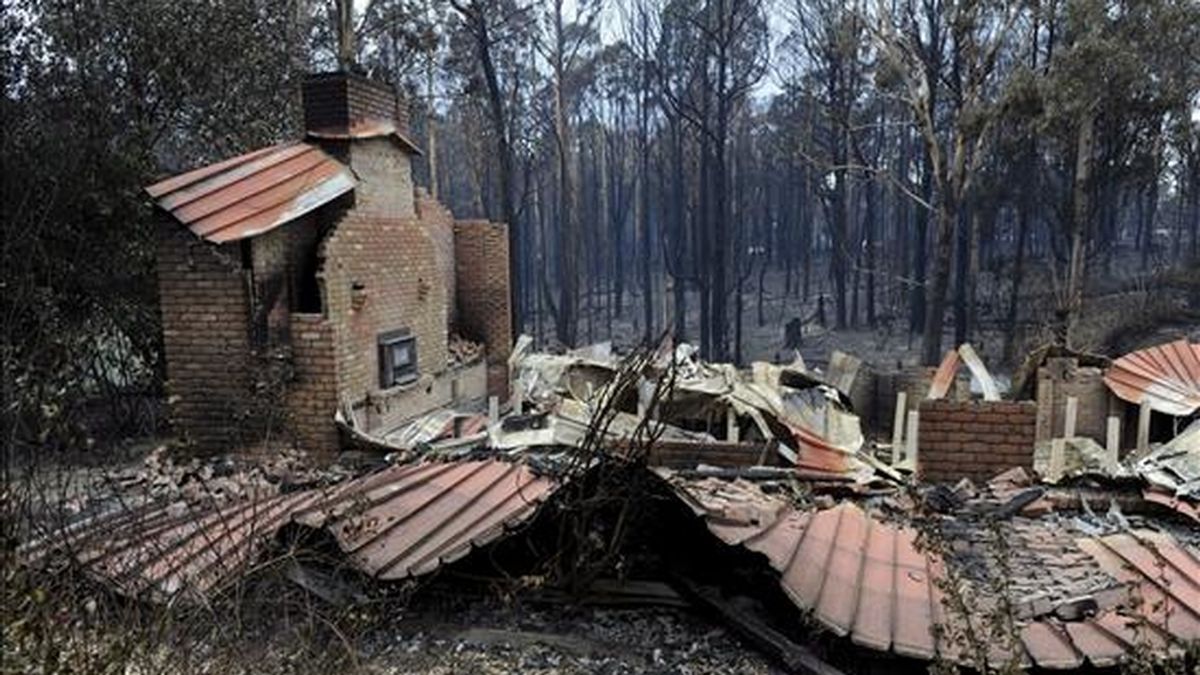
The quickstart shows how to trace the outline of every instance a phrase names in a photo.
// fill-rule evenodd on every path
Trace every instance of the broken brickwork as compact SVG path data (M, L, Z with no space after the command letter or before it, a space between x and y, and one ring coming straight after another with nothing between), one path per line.
M874 386L870 404L874 411L870 418L863 420L868 426L885 434L892 433L897 396L901 391L906 394L906 412L917 411L928 394L935 368L920 366L910 366L900 370L882 371L873 373ZM946 397L951 400L966 400L969 396L969 380L958 376ZM859 404L856 400L855 411L859 410Z
M457 318L457 271L455 263L455 221L453 215L448 208L432 196L423 188L417 187L415 193L417 215L426 227L426 231L433 245L443 282L447 291L447 313L451 326L455 325Z
M1007 469L1014 467L1032 468L1037 406L1029 401L939 401L922 401L919 410L919 468L923 479L931 481L951 482L966 477L976 481L984 481Z
M488 376L488 393L506 400L508 395L508 378L507 361L513 344L509 291L509 259L507 226L486 221L457 221L454 225L455 258L457 271L458 325L467 337L484 342L487 346Z

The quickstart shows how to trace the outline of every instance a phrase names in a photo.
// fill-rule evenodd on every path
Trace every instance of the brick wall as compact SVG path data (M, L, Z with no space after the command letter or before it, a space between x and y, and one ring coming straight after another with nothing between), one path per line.
M458 326L466 336L485 343L488 364L488 393L504 399L508 398L507 361L511 352L513 340L509 299L509 259L507 226L485 221L455 221L454 228L454 243L457 285Z
M183 226L173 220L160 224L157 251L157 267L167 380L170 422L176 432L206 451L224 451L237 442L249 384L246 375L250 366L247 314L247 288L237 245L220 247L201 241Z
M323 244L324 267L321 272L327 314L333 322L338 390L341 399L353 405L363 405L368 397L380 393L377 340L380 333L401 329L408 330L416 337L419 375L436 375L447 368L447 293L438 264L434 244L420 221L373 217L352 211L343 218Z
M320 314L304 314L294 313L290 315L293 364L293 378L288 387L286 402L289 415L289 434L297 446L311 453L328 456L338 449L338 440L334 416L338 404L336 358L333 323Z
M416 188L417 213L421 221L425 226L435 248L438 263L447 292L448 321L452 325L456 323L457 315L457 302L454 239L454 219L452 213L437 200L430 196L424 188Z
M925 480L952 482L964 477L977 481L984 481L1009 468L1019 466L1031 469L1032 465L1037 409L1036 404L1030 401L922 401L919 408L918 455L921 475Z
M1037 440L1046 440L1062 436L1064 432L1066 401L1069 396L1077 398L1076 436L1089 437L1104 446L1107 435L1107 416L1122 414L1124 406L1108 389L1103 380L1103 369L1091 366L1080 366L1076 358L1062 357L1049 358L1038 370L1037 389Z
M399 100L392 86L360 75L343 72L332 72L309 75L302 84L305 124L306 128L311 130L348 126L351 120L376 119L394 119L401 130L408 130L407 108Z

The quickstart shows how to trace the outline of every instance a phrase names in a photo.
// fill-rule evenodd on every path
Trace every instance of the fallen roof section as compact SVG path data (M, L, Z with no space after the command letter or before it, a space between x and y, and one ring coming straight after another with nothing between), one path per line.
M1146 456L1138 460L1134 466L1135 471L1153 486L1167 490L1175 496L1188 498L1194 502L1200 502L1200 419L1193 422L1181 433L1169 442L1159 447Z
M504 535L506 530L528 520L542 502L560 486L556 480L535 474L525 465L492 459L395 466L337 487L317 503L294 515L297 523L329 530L355 567L376 578L392 580L426 574Z
M941 555L921 544L913 526L885 521L848 501L823 510L803 510L745 480L694 479L659 470L682 500L704 520L710 532L726 544L762 554L779 577L780 588L792 602L832 632L866 648L924 660L942 659L969 666L974 656L965 636L972 632L985 642L989 664L1060 669L1112 666L1147 645L1163 656L1200 637L1197 613L1200 609L1200 558L1165 533L1145 531L1079 540L1076 552L1054 548L1060 556L1083 560L1093 557L1099 565L1066 564L1074 576L1099 574L1095 581L1105 587L1133 584L1134 590L1108 595L1122 600L1090 604L1090 609L1065 619L1057 615L1059 606L1027 619L1014 618L1015 635L1008 646L996 639L987 616L978 608L956 610L945 593L958 585L965 597L988 588L972 590L965 576L952 577ZM1021 547L1050 546L1018 537L1015 544ZM1150 607L1129 599L1145 597ZM1041 549L1028 554L1046 555Z
M1135 595L1141 599L1146 623L1185 643L1200 641L1200 557L1165 534L1148 530L1134 530L1078 542L1080 547L1093 556L1110 575L1135 587Z
M221 590L247 573L259 554L296 510L314 504L319 495L310 491L248 500L223 506L212 504L193 505L182 502L148 505L141 508L120 508L104 516L49 534L22 547L18 553L27 564L37 564L60 552L72 556L91 577L107 582L118 592L129 597L141 597L162 603L178 595L194 602Z
M670 480L677 493L723 542L763 554L780 577L780 587L801 610L810 611L819 622L839 636L849 636L854 643L874 649L927 660L944 654L947 645L939 647L934 626L943 619L935 580L937 561L915 547L916 532L910 528L899 528L870 518L859 506L845 502L833 508L812 512L798 510L768 495L744 480L732 484L714 478L701 481Z
M1153 410L1173 416L1185 416L1193 414L1200 409L1200 343L1190 343L1183 339L1130 353L1115 360L1105 374L1104 381L1117 396L1131 403L1138 404L1147 403Z
M351 170L314 145L302 142L289 142L255 151L166 179L147 187L146 191L160 207L169 212L199 237L218 244L249 238L265 233L326 204L356 187L357 182Z
M560 485L558 480L536 474L525 464L490 459L398 465L326 488L315 488L223 505L179 501L119 511L51 533L22 547L18 552L27 564L37 564L60 552L71 556L92 576L108 583L121 594L162 602L180 596L195 602L226 588L249 573L261 553L285 525L293 523L329 531L354 568L377 578L391 580L423 575L503 536L511 528L527 521Z

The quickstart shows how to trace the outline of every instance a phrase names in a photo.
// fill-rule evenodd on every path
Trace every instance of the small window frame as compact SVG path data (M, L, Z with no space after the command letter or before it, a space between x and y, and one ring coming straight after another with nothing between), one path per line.
M413 383L418 379L418 347L416 337L412 332L406 329L383 332L377 336L379 375L380 389L388 389ZM398 366L394 361L394 347L405 343L409 344L409 351L411 355L410 361L407 365Z

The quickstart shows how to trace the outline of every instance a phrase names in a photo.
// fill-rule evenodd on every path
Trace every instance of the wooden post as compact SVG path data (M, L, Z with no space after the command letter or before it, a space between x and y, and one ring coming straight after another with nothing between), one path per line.
M740 431L738 425L737 415L733 407L729 406L727 409L726 426L726 442L735 443L739 442Z
M1119 461L1120 435L1120 418L1117 416L1109 416L1107 419L1107 431L1106 442L1107 464L1114 467Z
M523 414L523 397L524 395L523 386L520 380L515 380L513 384L512 405L513 412L515 415L519 415Z
M1051 439L1049 465L1047 478L1052 482L1056 482L1061 478L1064 471L1065 457L1065 439L1059 438Z
M1078 408L1078 398L1069 395L1066 399L1066 407L1065 414L1063 439L1071 439L1075 437Z
M497 396L493 395L488 397L488 413L489 423L495 425L499 420L499 401Z
M901 446L904 436L904 426L906 418L907 398L907 392L901 391L897 393L896 405L894 413L891 453L891 464L894 466L899 462L901 453Z
M1141 455L1148 451L1149 445L1149 437L1151 414L1151 409L1148 401L1143 401L1140 406L1139 411L1136 444L1136 452Z
M917 470L917 459L919 446L918 442L919 412L914 410L907 413L906 446L905 460L911 463L914 470Z

